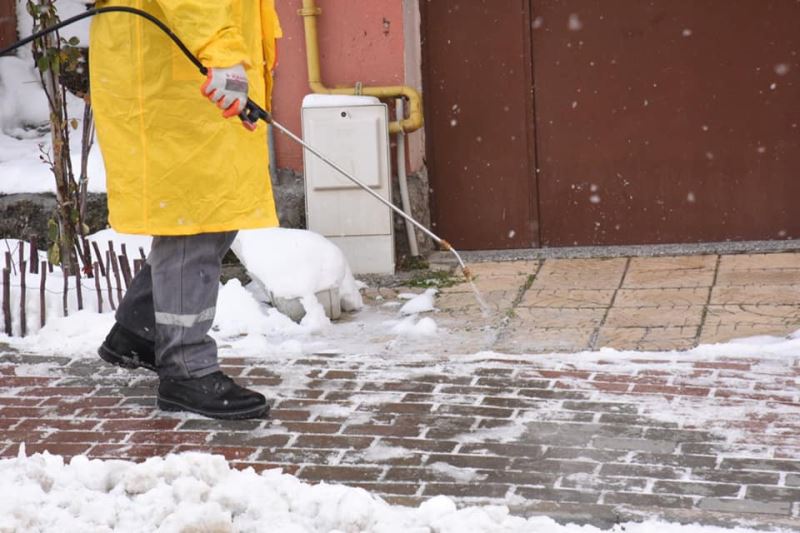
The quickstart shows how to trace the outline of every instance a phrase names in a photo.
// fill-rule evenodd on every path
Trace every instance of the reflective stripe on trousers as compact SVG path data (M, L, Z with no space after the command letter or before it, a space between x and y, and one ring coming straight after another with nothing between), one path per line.
M225 232L182 236L154 236L150 254L144 267L135 277L116 313L116 319L124 327L145 338L155 341L159 376L177 378L201 377L219 370L216 344L208 334L215 315L222 260L238 232Z

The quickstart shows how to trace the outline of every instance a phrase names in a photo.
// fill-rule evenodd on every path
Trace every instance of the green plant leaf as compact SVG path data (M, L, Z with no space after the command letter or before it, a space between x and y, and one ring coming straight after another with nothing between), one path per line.
M48 249L48 260L51 264L56 265L60 265L61 258L60 255L60 249L57 243L53 243Z
M55 242L58 240L59 232L58 225L56 221L52 218L48 220L48 226L47 230L48 236L48 240L51 242Z
M46 55L42 55L36 60L37 68L41 73L45 73L49 68L49 63L50 63L48 58Z

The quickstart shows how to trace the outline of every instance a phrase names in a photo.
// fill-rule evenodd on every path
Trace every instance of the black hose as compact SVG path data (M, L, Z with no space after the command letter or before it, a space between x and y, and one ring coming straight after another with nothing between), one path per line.
M142 10L123 6L111 6L107 7L94 8L64 20L52 26L43 29L0 50L0 57L9 53L45 35L56 31L84 19L108 12L122 12L132 14L143 18L154 24L171 39L182 52L198 69L203 76L207 75L208 70L167 25L156 17ZM246 108L239 115L243 121L254 123L261 119L268 123L272 122L271 115L248 97Z
M123 12L133 14L146 19L157 26L179 47L184 54L200 71L203 75L207 75L207 70L178 37L174 33L169 27L156 17L144 11L134 8L119 6L113 6L109 7L94 8L77 15L64 20L52 26L43 29L23 39L0 51L0 56L4 55L17 49L49 33L51 33L81 20L95 16L102 13L113 12Z

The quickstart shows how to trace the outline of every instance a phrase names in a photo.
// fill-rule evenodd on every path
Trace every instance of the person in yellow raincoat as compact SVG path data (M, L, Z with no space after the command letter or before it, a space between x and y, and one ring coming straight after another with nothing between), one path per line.
M98 140L106 168L110 226L119 232L154 235L151 252L116 312L116 323L98 351L103 360L125 367L144 367L159 372L157 404L161 409L190 411L217 418L247 418L263 416L269 410L265 396L237 385L219 370L216 343L207 335L214 318L222 259L239 230L278 225L269 177L266 125L245 123L237 117L248 97L269 110L276 39L281 34L273 0L99 0L96 7L126 6L144 10L167 24L209 71L205 80L169 38L148 20L126 13L104 13L93 20L90 35L90 77Z

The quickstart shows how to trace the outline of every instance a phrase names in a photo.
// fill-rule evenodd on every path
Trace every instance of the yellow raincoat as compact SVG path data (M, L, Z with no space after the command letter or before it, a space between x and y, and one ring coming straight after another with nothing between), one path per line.
M158 235L187 235L278 225L269 177L266 126L261 120L255 133L245 129L238 118L224 119L220 110L199 92L204 76L154 24L136 15L124 13L104 13L93 19L90 36L90 68L91 92L98 137L106 169L111 227L123 233ZM206 67L228 67L244 62L249 80L249 97L267 109L272 87L271 68L275 58L275 38L281 36L273 0L99 0L96 7L127 6L145 10L166 23Z

